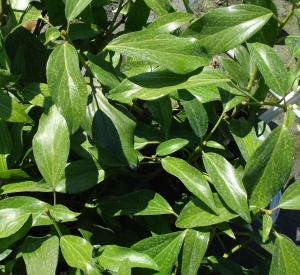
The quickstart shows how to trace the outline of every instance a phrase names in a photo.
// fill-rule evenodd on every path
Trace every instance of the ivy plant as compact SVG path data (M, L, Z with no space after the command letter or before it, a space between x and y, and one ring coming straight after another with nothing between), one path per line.
M2 0L0 19L0 240L0 274L210 274L300 274L300 252L290 238L277 231L273 213L279 209L300 210L300 181L295 181L286 189L275 208L268 207L271 200L285 185L290 177L293 155L293 144L289 130L295 118L293 107L285 97L294 90L296 94L299 80L300 37L282 31L292 16L300 20L300 2L290 0L290 11L282 22L278 17L277 8L272 0L244 0L242 4L214 9L194 16L187 0L182 0L187 12L178 11L170 0L38 0ZM258 117L265 108L276 108L284 113L284 122L273 129ZM282 40L290 53L291 61L286 65L273 47ZM272 99L267 95L270 89L283 99Z

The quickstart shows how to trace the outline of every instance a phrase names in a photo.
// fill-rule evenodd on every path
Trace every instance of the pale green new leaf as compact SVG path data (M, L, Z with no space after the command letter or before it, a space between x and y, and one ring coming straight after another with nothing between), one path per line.
M186 146L189 142L188 140L179 138L174 138L176 139L171 139L161 143L157 148L156 150L156 154L160 156L165 156L173 153L181 149Z
M210 232L208 228L204 228L196 230L189 229L186 234L183 247L182 256L181 274L196 275L200 266L202 260L208 246L210 236Z
M300 251L293 242L293 241L284 235L280 234L276 234L276 238L273 252L271 265L269 275L275 275L280 274L291 275L300 274Z
M216 213L219 213L214 201L213 195L209 185L201 172L189 164L185 161L181 159L172 157L167 157L161 160L162 165L165 170L169 173L179 178L186 187L191 193L195 195L207 205L211 209Z
M295 181L297 182L292 183L284 192L281 198L277 207L277 208L288 209L296 210L300 210L300 181Z
M125 247L121 247L116 245L108 245L102 247L103 251L101 249L101 255L96 258L97 260L103 268L113 271L118 271L122 264L125 259L129 260L131 267L137 267L141 268L159 270L156 263L151 257L146 254L138 252L133 249Z
M26 266L26 270L28 275L35 275L39 274L48 275L55 275L57 267L59 251L59 238L56 236L34 237L28 236L25 240L22 245L22 253Z
M263 231L262 229L263 242L266 242L268 240L270 232L272 228L273 222L272 217L266 214L264 215L263 216Z
M107 94L108 98L124 103L128 103L137 98L144 100L151 100L159 98L179 89L187 89L198 88L202 86L206 86L212 84L216 85L231 81L226 76L217 70L206 68L200 73L195 75L180 75L167 71L158 71L145 73L131 77L125 80Z
M284 96L288 92L289 84L289 79L286 67L284 63L274 49L267 45L258 43L254 43L252 44L248 44L248 48L250 53L254 60L265 81L269 87L271 89L278 94Z
M123 35L115 39L107 45L107 49L133 57L143 61L148 61L159 65L175 73L182 74L186 74L191 72L202 66L208 65L210 61L210 57L196 38L180 38L159 30L149 29Z
M77 1L71 0L66 0L66 3L65 14L68 21L69 22L76 18L91 2L93 0L75 0Z
M175 10L173 6L171 4L169 0L144 0L147 5L159 16L174 12Z
M49 111L47 115L43 114L40 120L38 131L34 137L33 142L33 151L35 158L35 160L40 172L43 176L47 183L51 185L54 189L58 183L63 176L69 153L70 145L69 133L67 125L65 120L61 114L58 111L55 106L52 106Z
M67 42L65 44L56 46L49 58L47 66L47 74L48 84L51 96L59 111L66 119L70 132L73 133L78 129L84 117L87 100L87 88L83 77L79 69L78 54L75 48Z
M184 37L193 37L199 39L200 43L206 48L209 53L218 54L232 49L241 44L251 37L263 27L269 20L272 17L273 13L268 9L254 5L235 5L229 7L214 9L202 16L196 21L192 23L182 35Z
M156 192L144 189L146 190L140 190L123 196L115 197L105 197L99 200L99 208L103 213L115 216L124 215L152 215L173 214L174 212L171 207L165 199Z
M131 275L131 265L129 259L125 259L121 264L118 270L118 275Z
M248 195L251 204L264 209L269 203L272 198L285 184L289 177L292 165L293 149L291 136L288 129L284 126L279 126L273 130L270 134L251 156L245 168L245 173L243 179Z
M235 169L227 160L220 155L213 153L206 153L202 155L205 168L212 180L213 184L220 195L228 206L234 211L239 214L242 218L248 222L251 221L246 191L239 173Z
M0 212L1 227L0 228L0 238L5 238L10 236L15 233L22 228L22 227L30 217L31 215L29 212L23 209L13 208L8 208L4 209L1 209Z

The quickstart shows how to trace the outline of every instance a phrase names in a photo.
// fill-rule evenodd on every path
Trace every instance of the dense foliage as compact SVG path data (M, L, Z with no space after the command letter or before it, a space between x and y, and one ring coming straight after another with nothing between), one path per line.
M267 208L271 199L288 181L292 167L293 147L289 129L294 119L293 106L283 97L293 90L297 93L299 74L300 38L281 31L293 15L300 19L300 3L290 0L291 11L282 22L278 19L276 5L270 0L244 0L243 4L215 9L196 17L188 5L188 0L182 0L188 12L178 12L169 0L120 0L111 11L112 0L9 0L1 0L0 79L0 274L119 274L204 274L217 272L224 274L300 274L300 252L289 238L277 232L271 218L276 208L300 210L300 180L289 186L274 209ZM284 111L284 122L273 130L257 117L264 108L272 106ZM286 66L273 47L279 41L284 42L290 53L291 61ZM278 100L268 99L267 93L271 89L284 99Z

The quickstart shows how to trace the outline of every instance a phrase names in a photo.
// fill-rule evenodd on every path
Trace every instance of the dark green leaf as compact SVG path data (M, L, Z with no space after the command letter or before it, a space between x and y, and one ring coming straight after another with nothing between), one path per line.
M214 9L202 16L196 21L188 27L188 29L181 35L184 37L193 37L199 39L200 43L206 48L209 53L216 54L221 53L232 49L241 44L252 36L262 28L269 20L273 14L270 10L254 5L235 5L229 7Z
M175 11L174 7L171 4L169 0L144 0L145 2L156 14L161 16L162 15L173 12Z
M212 267L213 268L218 271L223 275L240 275L244 274L245 275L250 273L250 271L247 271L244 267L239 264L236 263L229 259L218 256L211 256L207 258Z
M243 180L245 186L250 200L250 204L255 205L261 208L265 208L269 203L272 198L285 184L289 177L292 165L293 152L291 136L288 130L285 126L279 126L270 134L251 156L245 168L245 174Z
M300 192L299 194L300 188L300 181L295 181L297 182L292 183L284 192L281 198L277 207L278 208L287 209L300 210Z
M69 22L76 18L91 2L93 0L80 0L76 1L70 0L66 0L65 2L66 6L65 10L65 14L68 21Z
M12 141L11 135L7 126L6 122L0 119L0 171L4 171L8 170L7 161L7 156L11 153L13 144Z
M56 46L54 50L51 54L47 66L47 76L49 88L52 98L56 105L59 111L66 119L70 132L73 133L78 129L84 117L87 99L87 90L85 82L78 65L78 55L76 49L71 45L65 42L65 44Z
M47 183L54 188L62 178L67 161L69 153L70 146L70 142L68 128L65 120L62 116L58 111L55 106L52 106L47 115L43 114L40 120L38 131L34 137L33 142L33 149L35 160L40 171Z
M204 165L208 173L212 180L214 186L227 205L234 211L239 214L242 218L248 222L251 221L248 204L247 195L246 191L242 182L240 175L234 168L226 159L219 155L214 153L203 153L203 159Z
M133 5L130 9L127 15L127 19L125 25L125 30L136 31L142 30L142 29L145 25L147 22L150 13L150 9L147 5L144 0L136 0Z
M104 30L94 24L84 23L75 23L71 24L69 29L69 33L68 37L72 40L79 40L77 39L87 40L96 36L104 32Z
M138 267L147 269L151 269L158 270L158 266L154 260L146 254L141 253L134 250L130 248L122 247L115 245L102 246L103 251L101 251L101 255L96 258L97 260L103 268L113 271L118 271L124 260L128 259L131 267Z
M26 270L28 275L42 274L49 275L55 275L58 261L59 249L59 238L56 236L34 237L27 236L22 246L22 253L26 266Z
M211 209L218 214L217 208L214 202L214 199L209 185L201 172L192 166L182 159L170 157L165 157L167 158L162 159L162 165L165 170L169 173L179 178L189 191L195 195L201 200Z
M175 138L164 142L159 145L156 150L156 154L160 156L165 156L173 153L181 149L186 146L189 142L188 140L179 138Z
M190 73L198 68L209 64L210 58L200 44L197 39L191 38L179 38L159 30L148 29L123 35L115 39L108 44L106 48L138 59L143 61L147 61L155 63L175 73L182 74Z
M271 89L278 94L284 96L288 91L289 85L289 81L286 67L284 63L274 49L269 46L263 44L257 43L248 44L248 49L261 73L265 81L269 87Z
M117 197L105 197L99 201L99 207L102 212L111 215L115 216L124 215L153 215L172 214L174 213L171 207L164 198L157 193L149 190L140 190L123 196Z

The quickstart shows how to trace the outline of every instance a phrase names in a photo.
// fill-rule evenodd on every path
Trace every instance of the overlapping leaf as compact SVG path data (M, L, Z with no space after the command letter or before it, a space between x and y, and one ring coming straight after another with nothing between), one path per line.
M285 190L281 198L277 207L278 208L287 209L300 210L300 181L296 181Z
M172 6L169 0L144 0L147 5L158 15L160 15L160 16L168 13L176 11L175 10L173 6Z
M91 2L93 0L80 0L76 1L70 0L66 0L65 4L66 4L65 12L67 20L70 22L71 21L77 17Z

